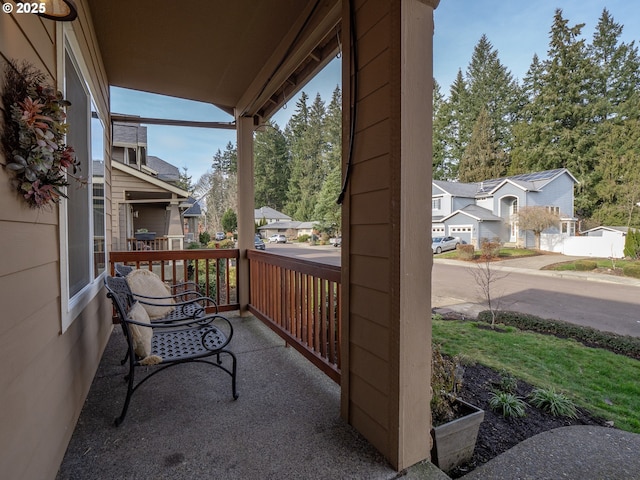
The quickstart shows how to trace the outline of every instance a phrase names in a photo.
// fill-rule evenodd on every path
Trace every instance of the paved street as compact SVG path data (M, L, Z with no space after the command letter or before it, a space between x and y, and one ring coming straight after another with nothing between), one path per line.
M341 248L330 245L324 246L310 246L306 244L289 243L283 244L270 243L266 242L266 252L298 258L327 264L337 266L341 266Z
M496 273L503 278L493 285L493 294L501 310L516 310L545 318L563 320L621 334L640 336L640 286L629 283L607 283L594 280L593 274L579 279L576 275L538 270L542 264L565 260L562 256L554 257L541 256L526 260L509 260L497 263ZM483 297L478 291L478 286L470 270L471 265L457 262L435 260L433 270L432 303L433 307L448 308L464 313L474 318L479 311L486 310ZM341 249L330 246L310 246L302 244L267 244L267 252L340 266Z
M505 277L495 283L493 287L493 295L498 304L499 309L525 312L544 318L551 318L622 334L640 336L640 287L630 284L604 283L591 279L566 276L560 277L548 271L530 270L507 271L507 269L495 272ZM433 272L432 305L436 307L448 307L457 311L467 312L471 316L475 316L479 310L486 310L483 296L478 292L478 288L470 269L476 267L445 264L435 262ZM509 265L509 261L504 261L503 265Z

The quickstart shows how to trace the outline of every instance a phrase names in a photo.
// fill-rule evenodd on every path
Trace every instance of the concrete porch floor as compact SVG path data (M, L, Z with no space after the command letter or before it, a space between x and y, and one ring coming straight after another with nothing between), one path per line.
M368 479L449 479L428 461L399 473L356 431L339 418L340 388L253 316L244 318L228 314L235 328L231 346L238 359L238 400L232 400L229 375L205 364L189 364L173 367L151 379L134 394L126 419L120 427L115 427L112 420L120 414L126 390L123 378L126 368L120 365L126 345L119 325L114 328L56 480L121 479Z

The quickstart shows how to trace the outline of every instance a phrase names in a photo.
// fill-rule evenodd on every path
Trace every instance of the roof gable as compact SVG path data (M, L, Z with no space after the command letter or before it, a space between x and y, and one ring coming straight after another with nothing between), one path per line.
M474 204L470 204L461 209L455 211L449 215L439 221L443 222L455 216L461 214L472 218L478 221L502 221L502 218L493 214L491 211L485 208L478 206Z
M170 183L168 183L158 178L119 162L112 162L112 167L123 172L155 186L163 189L169 192L174 193L179 197L187 198L189 196L188 192Z
M579 183L575 177L565 168L555 169L484 180L480 182L472 183L451 182L436 180L432 181L433 186L445 193L453 196L471 198L493 195L497 190L507 183L515 186L525 191L537 191L563 174L567 174L572 179L574 183Z

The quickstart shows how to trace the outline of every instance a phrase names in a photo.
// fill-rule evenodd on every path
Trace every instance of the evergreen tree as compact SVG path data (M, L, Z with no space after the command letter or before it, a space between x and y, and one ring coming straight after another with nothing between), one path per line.
M235 232L237 229L237 216L234 210L228 208L224 213L222 217L221 224L224 232Z
M442 93L439 84L434 81L433 104L433 138L432 167L432 178L439 180L447 180L451 178L447 158L447 135L449 123L449 119L447 115L447 106L445 97Z
M254 143L254 156L255 202L256 207L268 206L279 211L284 211L290 173L289 156L286 139L283 133L276 124L269 122L264 130L256 133Z
M495 131L486 109L482 109L477 120L469 143L461 160L459 167L459 173L458 177L461 182L479 182L486 179L497 178L505 175L506 170L505 154L496 138Z
M443 130L443 141L445 144L444 152L445 158L443 162L447 167L445 172L448 172L449 179L453 179L457 178L458 170L458 166L470 137L473 126L471 115L469 95L466 82L464 78L461 70L459 70L455 80L450 89L449 99L442 108L441 120L433 125L447 125Z
M534 129L532 126L542 114L544 107L538 99L542 92L544 66L535 53L531 64L523 80L522 90L523 94L523 103L520 113L520 119L512 128L514 143L508 174L513 175L523 173L527 173L541 155L544 147L541 142L540 135L543 129Z
M192 182L192 176L188 175L188 168L184 165L179 173L179 179L176 185L186 191L192 196L195 188Z
M599 225L640 225L640 219L637 205L640 200L640 143L640 120L634 118L606 123L606 134L602 134L596 150L599 161L595 172L598 182L595 186L595 193L598 199L598 204L593 216Z
M593 72L592 65L587 58L584 40L579 38L583 24L570 27L558 8L555 14L551 31L548 57L541 72L535 72L539 92L527 105L524 116L527 120L517 127L514 141L517 146L513 152L515 164L524 171L542 170L565 167L580 181L576 188L576 212L582 216L588 216L593 206L593 180L592 175L594 164L593 151L594 143L593 126L591 122L593 109L588 100Z
M588 49L589 57L595 68L592 84L592 101L595 105L595 121L599 123L615 117L619 112L620 106L629 100L637 90L640 85L640 61L638 57L638 50L634 42L628 45L619 41L624 27L616 22L605 7L601 15L591 44Z
M321 223L323 231L332 234L339 230L341 226L341 206L336 202L342 186L342 99L340 87L335 88L324 120L325 150L325 163L328 173L323 181L317 196L313 214L313 219Z
M325 114L324 103L318 93L310 110L306 104L308 98L304 92L297 103L297 109L287 126L286 132L289 138L289 144L291 155L291 174L285 211L293 218L300 221L312 221L317 195L327 174L323 158L326 147L323 132L323 121Z
M473 121L472 128L477 121L481 111L486 110L494 130L495 141L499 144L504 152L509 152L511 148L511 126L517 117L520 95L520 88L510 72L499 60L498 53L486 36L482 35L475 47L467 72L466 80L469 87L470 115Z

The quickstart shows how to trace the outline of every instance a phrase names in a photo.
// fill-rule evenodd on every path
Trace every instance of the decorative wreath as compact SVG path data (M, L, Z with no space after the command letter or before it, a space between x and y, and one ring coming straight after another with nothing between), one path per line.
M60 201L60 197L67 197L61 188L69 185L68 178L79 180L75 175L78 170L78 164L72 147L65 144L65 135L68 129L66 121L65 107L72 105L62 95L47 83L45 74L26 61L19 65L12 61L6 64L2 98L4 109L4 130L2 134L2 145L6 160L5 168L15 173L14 183L18 191L33 208L40 208Z

